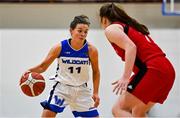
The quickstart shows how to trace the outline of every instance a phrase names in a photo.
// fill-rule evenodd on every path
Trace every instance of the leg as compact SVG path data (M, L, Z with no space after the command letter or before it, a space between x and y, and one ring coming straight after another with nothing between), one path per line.
M130 101L131 101L127 95L126 94L128 93L123 93L125 94L121 95L113 106L112 111L113 116L116 117L132 117L131 110L131 108L130 110L131 106Z
M42 118L47 118L52 117L50 118L55 118L55 117L57 113L51 111L47 109L44 109L42 113L42 117L41 115Z
M141 101L138 102L137 101L135 105L132 109L132 116L137 117L146 117L147 112L153 107L155 103L150 102L147 104L145 104Z
M140 100L136 97L128 92L127 92L123 94L114 105L112 109L112 113L114 117L134 117L132 116L139 117L144 117L146 116L146 112L150 110L154 104L155 103L151 103L151 102L147 104L145 104Z
M124 116L128 117L132 117L131 113L128 111L124 110L120 108L117 107L119 106L113 106L112 111L113 116L116 117Z
M77 97L76 102L75 100L73 104L71 103L69 104L71 109L74 116L75 117L91 118L98 118L99 116L99 115L98 111L96 107L94 107L94 99L93 101L91 91L87 86L83 86L83 85L78 88L80 89L77 89Z

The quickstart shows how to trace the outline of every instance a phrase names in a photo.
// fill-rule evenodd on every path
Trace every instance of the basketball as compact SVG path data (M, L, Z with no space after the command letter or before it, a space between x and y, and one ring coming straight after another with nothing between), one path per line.
M33 97L40 95L44 90L45 88L45 81L44 77L40 74L35 72L29 72L31 73L27 73L22 76L20 80L20 84L19 84L23 93L28 96Z

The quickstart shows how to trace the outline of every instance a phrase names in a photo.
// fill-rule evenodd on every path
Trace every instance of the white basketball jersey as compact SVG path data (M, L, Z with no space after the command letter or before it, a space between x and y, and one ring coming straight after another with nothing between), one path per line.
M75 86L79 86L83 84L88 82L89 78L90 58L89 60L88 51L88 43L86 42L82 48L78 50L73 49L70 44L68 40L63 40L61 43L62 49L61 47L61 52L58 58L58 63L56 79L58 81L65 84Z

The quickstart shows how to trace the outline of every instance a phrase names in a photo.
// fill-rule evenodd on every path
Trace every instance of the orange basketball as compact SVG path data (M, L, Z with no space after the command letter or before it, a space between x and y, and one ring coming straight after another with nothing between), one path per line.
M44 77L40 74L35 72L30 72L32 73L28 73L21 77L20 82L20 86L23 93L28 96L33 97L40 95L44 90L45 88L45 81Z

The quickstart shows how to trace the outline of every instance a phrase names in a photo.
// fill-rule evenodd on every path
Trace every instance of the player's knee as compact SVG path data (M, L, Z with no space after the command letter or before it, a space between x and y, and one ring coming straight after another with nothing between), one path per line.
M138 106L134 106L136 107L133 107L132 111L132 115L135 117L145 117L146 115L146 110L142 107Z
M118 113L121 109L122 108L118 105L114 105L112 108L112 111L111 111L114 116L117 114L118 114Z
M120 108L116 108L118 107L114 105L112 108L112 113L114 117L116 115L118 111L116 111Z
M125 102L124 101L120 101L112 107L112 113L113 115L119 113L119 111L124 110L126 111L127 110L127 106Z
M46 109L44 109L41 116L43 118L52 117L52 118L56 116L56 113Z

